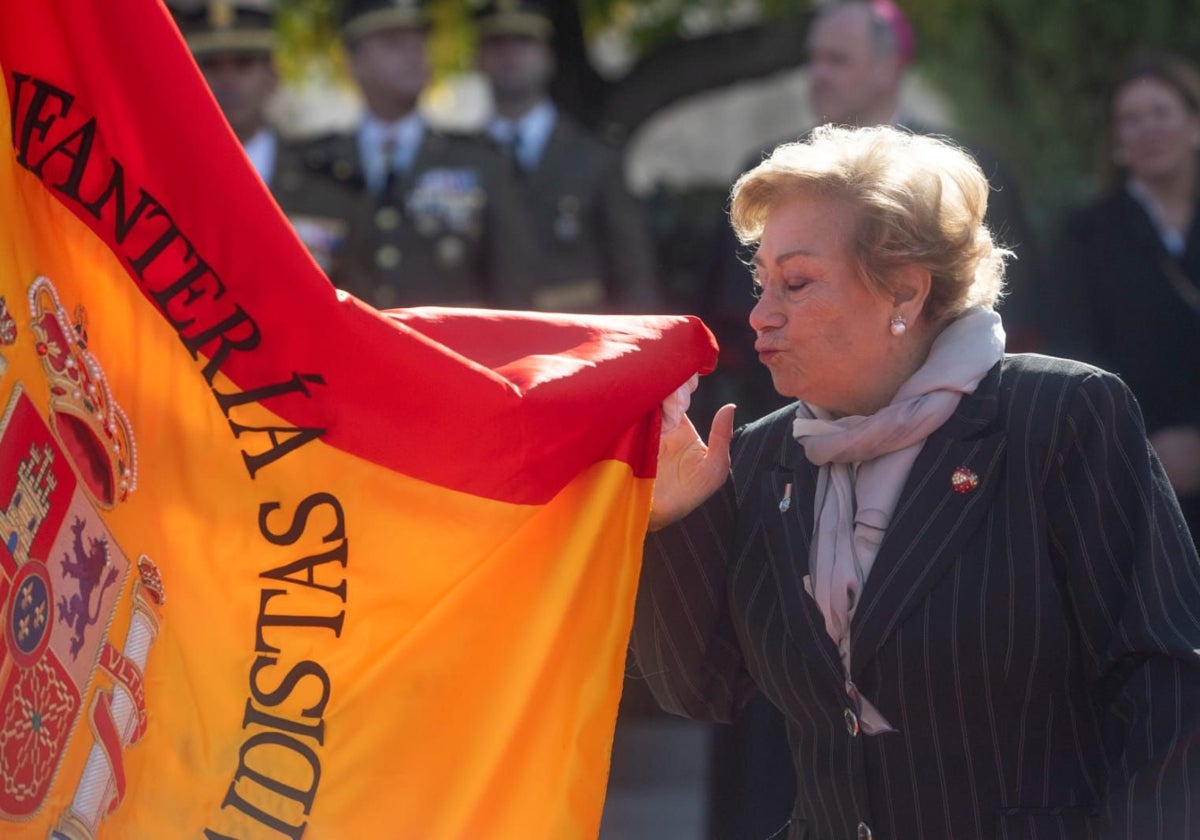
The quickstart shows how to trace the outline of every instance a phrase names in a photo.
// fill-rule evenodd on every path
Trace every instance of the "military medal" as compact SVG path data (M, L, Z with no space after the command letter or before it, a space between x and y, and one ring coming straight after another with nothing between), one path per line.
M399 248L393 245L388 244L382 246L376 251L375 258L376 265L381 269L386 270L394 269L400 264L401 258L401 254Z
M446 267L454 267L463 262L466 252L465 244L461 238L454 236L444 236L436 243L436 256L439 264Z
M400 211L395 207L386 205L379 208L374 215L374 221L377 228L381 230L388 231L394 230L398 227L400 220Z

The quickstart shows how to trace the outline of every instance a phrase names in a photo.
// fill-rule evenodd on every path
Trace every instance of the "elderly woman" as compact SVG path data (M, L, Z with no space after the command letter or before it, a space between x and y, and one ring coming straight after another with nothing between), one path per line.
M1161 466L1148 445L1137 404L1118 378L1083 364L1036 356L1004 356L1002 327L994 310L1006 255L982 224L989 187L976 163L950 144L884 127L856 130L826 127L802 143L783 145L733 186L731 216L738 238L757 246L754 267L760 297L750 317L759 355L780 392L798 401L733 433L732 405L718 411L707 447L686 419L665 431L632 642L642 673L665 709L701 720L729 721L756 687L784 712L798 783L788 838L983 838L1200 837L1200 722L1200 564Z

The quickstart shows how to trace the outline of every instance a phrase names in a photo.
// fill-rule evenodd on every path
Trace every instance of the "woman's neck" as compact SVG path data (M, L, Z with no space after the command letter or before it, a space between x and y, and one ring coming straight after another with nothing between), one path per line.
M1186 233L1190 225L1197 197L1197 175L1198 171L1197 158L1193 156L1170 173L1154 178L1143 178L1131 175L1132 180L1136 181L1157 206L1160 224L1181 234Z

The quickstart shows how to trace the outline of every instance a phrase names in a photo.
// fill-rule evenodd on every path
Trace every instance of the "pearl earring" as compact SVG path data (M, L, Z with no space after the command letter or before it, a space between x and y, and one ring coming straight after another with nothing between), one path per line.
M891 334L898 337L905 334L907 327L905 318L902 314L898 313L891 318L889 327Z

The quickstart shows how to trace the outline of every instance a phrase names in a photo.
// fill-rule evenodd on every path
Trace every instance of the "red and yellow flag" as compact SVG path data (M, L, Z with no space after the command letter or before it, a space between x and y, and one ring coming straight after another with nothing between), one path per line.
M654 465L659 401L690 374L714 363L712 339L697 321L680 318L603 318L428 309L381 314L330 288L246 162L161 5L151 0L32 0L0 4L1 124L0 156L0 835L26 837L576 838L597 834Z

